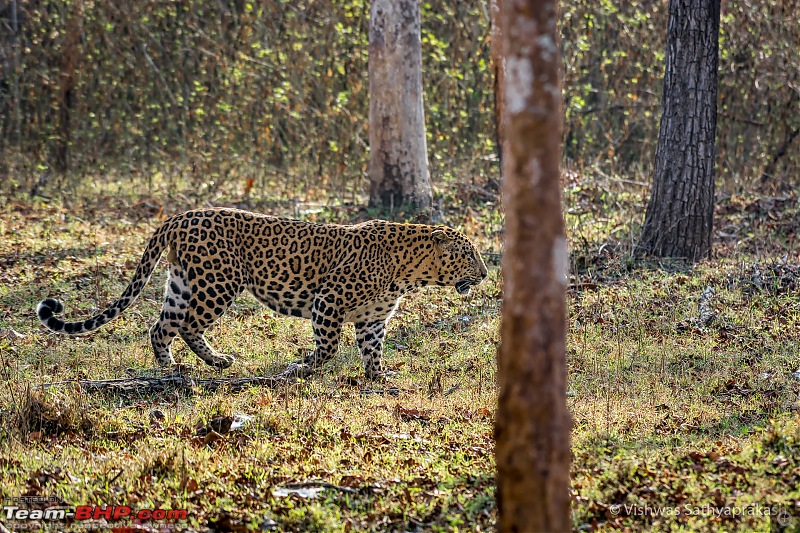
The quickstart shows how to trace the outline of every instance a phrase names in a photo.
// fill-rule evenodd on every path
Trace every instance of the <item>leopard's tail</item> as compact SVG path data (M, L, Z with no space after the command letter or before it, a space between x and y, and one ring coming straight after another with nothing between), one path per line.
M42 324L52 331L74 335L90 332L104 325L118 316L136 300L149 280L156 265L168 243L170 220L167 220L153 235L146 246L139 264L132 279L120 298L113 302L102 312L86 320L77 322L66 322L53 315L62 312L64 307L62 302L53 298L47 298L40 303L37 308L37 315Z

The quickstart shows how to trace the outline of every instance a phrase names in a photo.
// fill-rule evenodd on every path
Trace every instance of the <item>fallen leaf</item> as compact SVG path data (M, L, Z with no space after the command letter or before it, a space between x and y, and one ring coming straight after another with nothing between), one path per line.
M789 461L788 460L785 456L781 455L777 455L772 461L772 465L780 467L787 465Z
M0 337L4 338L10 341L14 341L19 340L25 338L25 335L18 332L12 328L4 330L0 330Z
M353 487L360 486L364 481L363 476L357 474L355 475L348 475L342 476L339 482L339 486L340 485L348 487Z
M229 432L234 421L234 418L229 416L217 416L209 421L206 425L200 424L196 427L196 436L205 436L213 432L222 435L226 434Z
M199 486L196 480L192 478L184 477L181 483L181 487L187 492L192 493L198 490Z
M163 429L162 424L161 426L161 421L165 419L165 416L163 412L159 410L154 410L149 413L150 423L151 427L158 429Z
M211 519L208 523L212 531L223 532L248 532L248 527L241 523L240 520L232 515L227 511L221 511L216 519Z
M397 417L404 421L411 421L411 420L424 422L428 422L430 418L428 413L415 408L406 408L398 404L394 407L394 412Z
M270 405L272 401L271 397L267 395L265 395L256 400L255 403L257 405L263 407Z

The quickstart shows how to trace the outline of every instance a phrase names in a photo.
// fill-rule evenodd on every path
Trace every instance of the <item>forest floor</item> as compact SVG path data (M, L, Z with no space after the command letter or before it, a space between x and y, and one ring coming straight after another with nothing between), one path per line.
M8 530L115 528L120 531L483 531L493 529L497 514L494 498L493 421L497 395L495 380L501 294L498 258L501 251L502 219L494 192L478 186L459 186L447 193L445 219L475 240L488 259L490 278L464 299L452 289L427 289L406 297L388 329L386 360L398 373L388 385L364 382L351 326L346 327L339 357L316 376L274 390L256 387L241 392L189 390L116 394L88 392L71 383L42 388L48 382L158 375L146 332L160 309L165 273L162 263L137 303L117 320L88 336L69 338L48 333L35 318L36 303L47 296L65 300L67 318L87 318L120 294L135 269L145 242L165 214L200 205L184 197L166 204L105 190L58 200L6 198L0 210L0 490L5 503L0 522ZM575 530L800 531L800 390L798 348L800 344L800 258L793 239L800 221L797 197L723 197L717 209L715 257L692 268L679 263L634 261L629 252L646 198L640 189L596 179L566 183L565 212L572 253L568 336L569 404L573 417L572 511ZM207 369L179 340L174 353L196 378L275 374L313 343L309 321L277 316L248 297L241 297L207 336L214 348L239 355L233 367L220 372ZM72 509L82 506L129 506L131 510L186 510L186 518L46 521L10 520L9 506L40 510L57 505ZM255 204L253 209L323 221L352 222L372 216L357 207L314 208L295 204L290 208ZM218 205L248 205L222 199Z

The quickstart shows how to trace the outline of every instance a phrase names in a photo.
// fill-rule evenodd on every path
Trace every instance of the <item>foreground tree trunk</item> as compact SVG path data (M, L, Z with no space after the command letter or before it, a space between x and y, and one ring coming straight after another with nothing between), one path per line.
M714 167L717 100L717 75L720 10L720 0L670 0L662 115L656 152L653 188L647 209L643 231L638 252L662 257L678 257L696 261L707 257L711 252L714 197Z
M502 16L506 70L505 84L506 140L503 197L506 216L505 249L503 257L504 298L498 368L499 395L496 428L497 493L500 532L568 531L570 527L569 473L570 451L569 445L570 419L566 403L565 318L565 293L568 263L559 189L560 135L562 124L557 34L555 0L505 0Z
M431 192L428 169L422 90L419 0L372 0L369 39L369 84L370 98L369 121L370 159L369 165L370 191L370 206L393 210L403 205L423 210L431 206Z

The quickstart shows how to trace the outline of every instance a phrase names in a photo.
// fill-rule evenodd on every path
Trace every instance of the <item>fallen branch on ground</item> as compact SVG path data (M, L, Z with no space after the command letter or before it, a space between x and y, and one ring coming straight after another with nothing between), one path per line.
M72 380L47 383L39 385L44 388L73 384L77 384L86 391L99 391L115 393L152 393L161 392L168 389L192 389L198 387L210 391L226 388L234 392L256 386L275 388L292 383L294 380L310 377L316 369L308 364L291 363L284 372L271 376L238 377L199 379L193 378L181 372L177 372L163 376L143 376L103 380Z

